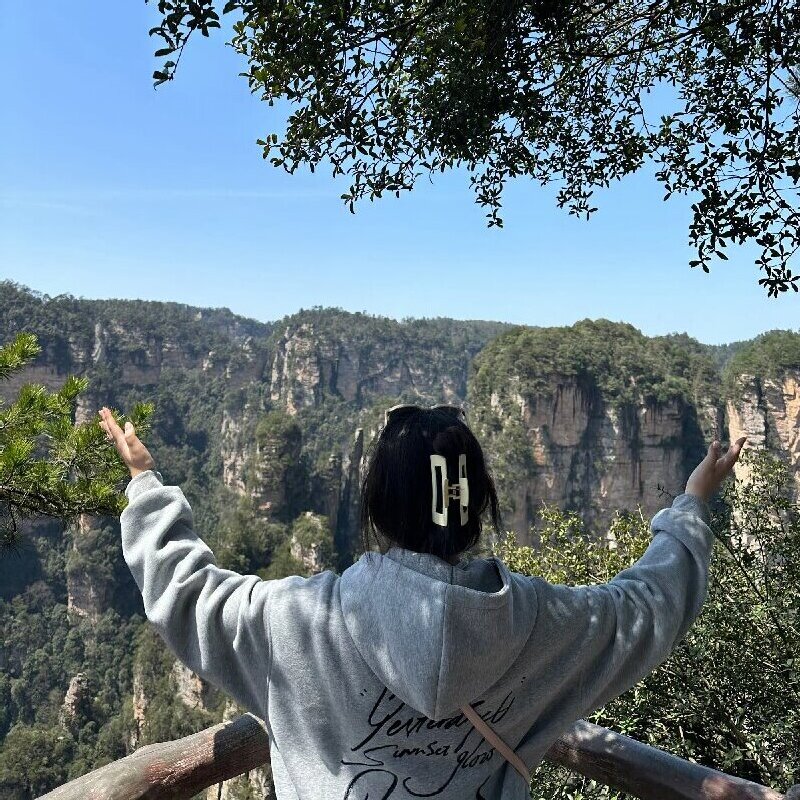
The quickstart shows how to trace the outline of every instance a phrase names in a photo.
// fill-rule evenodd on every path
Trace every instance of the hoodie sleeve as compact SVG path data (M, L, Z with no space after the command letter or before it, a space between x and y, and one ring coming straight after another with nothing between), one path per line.
M176 486L163 486L159 472L151 470L135 476L125 489L129 502L121 515L121 536L124 557L142 594L146 616L175 655L188 667L232 696L237 703L263 719L270 657L268 611L269 598L275 582L262 580L256 575L244 575L218 568L212 550L194 533L192 511L181 489Z
M709 526L710 512L707 504L695 495L681 494L674 499L671 507L660 510L651 520L652 542L640 559L604 585L570 587L542 582L538 584L539 608L556 618L562 631L569 625L569 631L562 640L566 645L559 655L566 675L572 674L579 689L570 696L571 721L590 714L630 688L664 661L683 638L700 612L707 593L708 569L713 548L713 535Z

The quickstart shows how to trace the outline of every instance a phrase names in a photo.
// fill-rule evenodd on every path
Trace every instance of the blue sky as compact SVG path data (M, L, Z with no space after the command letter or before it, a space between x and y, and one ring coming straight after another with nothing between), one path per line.
M628 321L648 335L685 331L708 344L749 338L765 330L800 326L800 294L767 299L752 261L753 251L729 249L730 261L717 264L709 275L688 267L689 201L681 197L662 202L663 191L648 172L633 176L597 196L599 211L589 222L574 219L554 204L555 191L524 180L509 186L505 199L505 229L488 229L463 174L446 175L402 197L362 203L351 216L338 198L347 185L324 172L284 174L263 161L256 139L281 130L282 110L262 104L238 75L244 65L221 36L192 42L184 55L178 79L154 92L151 79L157 42L146 35L157 16L142 0L20 3L0 0L0 68L5 77L0 126L0 275L51 295L66 293L91 298L134 297L227 308L264 321L319 304L397 317L444 316L501 320L534 325L566 325L587 317Z

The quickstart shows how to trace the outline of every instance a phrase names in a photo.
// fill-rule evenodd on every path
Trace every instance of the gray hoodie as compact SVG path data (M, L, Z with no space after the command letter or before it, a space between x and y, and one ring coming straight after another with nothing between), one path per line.
M469 702L532 770L556 739L575 722L627 690L664 661L695 620L704 602L713 541L707 504L685 493L651 519L652 541L642 558L604 585L571 587L513 573L496 557L449 564L437 557L394 547L385 554L365 554L339 577L332 572L269 581L219 568L209 547L194 533L191 509L179 487L162 485L160 474L150 470L133 478L126 490L129 502L121 517L123 554L141 591L147 616L179 660L266 722L278 800L407 800L414 798L497 800L528 800L529 788L519 774L485 741L458 709Z

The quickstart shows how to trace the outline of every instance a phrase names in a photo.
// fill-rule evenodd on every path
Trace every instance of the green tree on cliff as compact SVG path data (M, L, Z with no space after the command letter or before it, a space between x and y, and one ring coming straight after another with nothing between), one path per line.
M342 198L347 203L411 189L419 178L463 166L491 225L501 225L501 196L507 180L522 176L558 185L557 204L587 218L595 209L592 193L652 162L667 199L674 192L694 197L688 238L698 254L690 264L708 270L712 258L725 259L727 243L756 242L760 281L771 297L800 286L787 263L800 245L800 116L797 87L800 74L800 6L777 0L653 0L646 2L447 0L264 2L253 0L158 0L161 22L150 31L164 42L155 55L164 59L154 75L157 84L172 79L189 36L220 27L220 12L237 14L231 46L246 59L249 87L271 105L283 98L293 106L282 138L272 132L260 141L265 159L289 172L327 162L335 175L347 175L353 182Z
M24 518L46 516L70 520L83 513L102 515L119 515L126 500L117 487L128 472L95 419L76 425L74 415L78 397L88 386L87 379L70 376L58 392L50 392L44 385L23 384L14 403L0 403L0 554L14 548L19 543L19 524ZM0 347L0 380L4 380L21 370L39 354L40 348L36 336L30 333L19 333L14 340ZM140 431L151 414L152 407L140 403L129 416Z

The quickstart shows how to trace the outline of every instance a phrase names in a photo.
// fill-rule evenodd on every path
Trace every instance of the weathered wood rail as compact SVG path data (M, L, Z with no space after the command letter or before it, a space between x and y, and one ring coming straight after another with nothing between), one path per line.
M89 773L42 796L40 800L175 800L189 798L208 787L261 766L268 761L269 747L268 736L262 722L249 713L179 740L145 746L128 756ZM616 789L646 800L800 800L800 785L791 788L787 794L690 762L581 719L549 749L545 759Z

